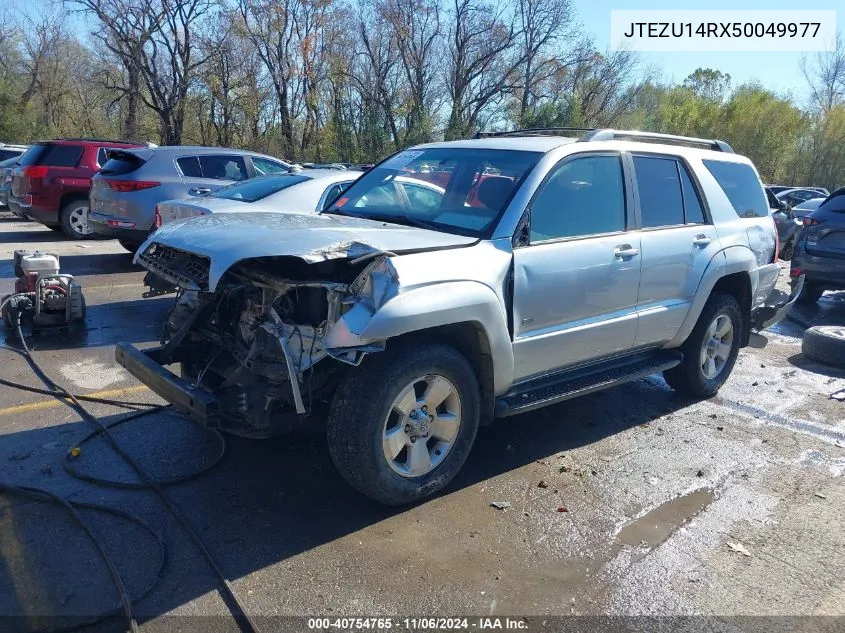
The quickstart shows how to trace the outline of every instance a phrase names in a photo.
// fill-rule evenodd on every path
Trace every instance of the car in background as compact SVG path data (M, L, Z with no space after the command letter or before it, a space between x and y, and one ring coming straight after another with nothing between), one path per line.
M795 240L802 227L801 220L796 218L793 212L788 207L785 201L779 200L770 187L766 186L765 191L770 214L776 226L778 237L779 250L778 255L780 259L787 260L791 258L794 247Z
M790 276L795 280L805 274L805 282L797 301L806 304L816 303L825 290L845 290L845 186L833 192L813 211L803 218L803 229L797 241L794 255L791 264Z
M6 207L8 203L8 199L11 186L11 173L18 160L18 156L14 156L1 161L0 162L0 207Z
M117 239L123 247L133 253L154 229L155 206L162 201L206 195L228 185L261 175L289 172L299 168L292 164L266 155L235 149L208 147L168 146L151 148L129 148L110 153L109 159L93 180L90 196L89 225L96 234Z
M807 200L792 208L792 212L796 219L801 219L817 209L825 200L827 196L820 196L822 197L812 198Z
M309 170L301 172L282 173L260 176L224 187L205 196L165 201L155 207L155 227L177 220L224 212L258 211L275 212L302 212L323 210L343 193L361 174L342 170Z
M780 185L764 185L767 190L771 190L773 194L777 194L792 188L794 188L790 186Z
M107 160L107 151L118 148L139 147L143 144L128 141L82 138L67 138L35 143L19 158L17 166L13 170L8 207L13 213L32 219L75 239L89 239L95 237L88 224L88 198L91 187L91 178Z
M0 143L0 161L5 161L11 158L16 158L20 156L29 149L29 145L24 145Z
M814 190L821 194L822 199L823 198L829 196L830 194L829 190L823 187L806 187L809 189Z
M791 209L791 208L800 204L810 199L819 197L820 192L816 189L804 188L794 188L776 193L776 197L780 200L786 203L787 207Z

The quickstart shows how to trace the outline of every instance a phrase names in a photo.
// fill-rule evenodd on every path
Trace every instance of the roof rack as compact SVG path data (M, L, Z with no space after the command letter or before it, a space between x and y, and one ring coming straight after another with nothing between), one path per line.
M131 144L149 147L159 147L155 144L147 141L139 141L115 139L110 139L90 137L61 137L54 140L65 141L73 141L96 142L127 144Z
M502 137L539 136L551 136L578 135L595 131L595 128L554 127L548 128L532 128L493 132L477 132L474 137L477 139L495 137Z
M477 132L473 138L541 136L566 136L579 135L578 142L619 140L624 139L698 147L729 153L734 153L733 148L726 142L714 139L706 139L676 135L630 130L599 129L594 128L554 127L548 128L533 128L494 132Z
M598 141L606 141L624 139L699 147L727 153L734 153L733 148L726 142L714 139L706 139L676 135L628 130L598 129L587 133L578 140L579 142Z

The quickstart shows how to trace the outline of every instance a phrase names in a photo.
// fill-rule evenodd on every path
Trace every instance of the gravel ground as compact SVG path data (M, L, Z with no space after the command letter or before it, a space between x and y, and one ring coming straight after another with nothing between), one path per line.
M168 490L206 542L250 614L268 630L293 630L267 617L289 615L515 615L522 616L577 615L845 616L845 404L829 396L845 387L845 374L807 361L800 355L801 325L784 321L742 351L732 377L715 399L693 403L675 396L658 376L504 421L482 430L467 466L444 496L410 508L387 510L354 493L334 471L323 438L316 434L257 441L226 437L226 456L208 472ZM65 453L91 430L75 412L46 397L2 387L0 391L0 482L46 488L70 500L104 504L137 514L165 538L167 565L151 592L136 604L142 631L238 630L203 559L153 492L93 485L72 477L61 468ZM155 343L169 298L140 299L142 273L114 241L71 242L36 224L0 217L0 293L12 289L11 251L22 246L59 252L64 270L80 277L89 305L88 331L78 340L44 337L35 340L35 355L50 376L78 392L152 403L159 401L113 362L114 342ZM28 616L24 621L0 617L0 630L34 630L115 607L115 593L102 560L63 510L0 494L0 616ZM208 467L218 447L216 439L177 416L163 411L117 427L120 444L161 477ZM84 516L105 542L135 596L157 579L157 539L136 524L87 509ZM133 476L100 438L85 443L75 465L88 474L131 483ZM816 308L800 312L801 322L845 323L845 296L828 293ZM19 355L2 350L1 377L35 386L37 381ZM804 630L842 630L845 619L802 619ZM90 409L106 421L118 419L120 408L93 404ZM117 619L96 630L122 630ZM503 511L490 506L493 500L511 504Z

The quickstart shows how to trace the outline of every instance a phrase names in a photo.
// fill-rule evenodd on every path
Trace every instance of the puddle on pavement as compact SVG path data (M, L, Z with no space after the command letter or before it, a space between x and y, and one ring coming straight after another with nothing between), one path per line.
M691 520L711 504L714 499L714 491L710 488L701 488L672 499L651 510L647 513L624 526L616 536L617 546L645 547L652 549L666 540L678 529Z

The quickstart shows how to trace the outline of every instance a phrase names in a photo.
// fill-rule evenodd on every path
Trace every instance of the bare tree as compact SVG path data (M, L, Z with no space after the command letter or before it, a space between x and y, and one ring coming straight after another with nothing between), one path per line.
M451 101L451 111L446 131L446 138L463 138L478 128L481 117L488 107L503 100L505 96L512 93L518 81L518 70L524 60L515 46L519 33L505 5L486 4L480 0L454 0L451 30L449 38L448 90Z
M813 105L825 112L829 111L837 105L845 102L845 45L841 33L837 33L835 44L835 50L831 51L818 52L813 58L803 57L801 63L801 70L811 90Z
M395 40L404 76L405 89L404 110L406 114L404 127L403 144L431 141L431 123L432 113L440 104L437 98L439 83L438 69L442 59L442 11L439 0L382 0L378 6L379 13L391 27L392 35Z
M522 49L521 84L521 93L519 103L519 120L524 120L528 112L536 107L539 97L540 87L562 67L574 62L574 51L564 52L561 45L574 37L574 11L569 0L518 0L516 9L520 24L519 45Z

